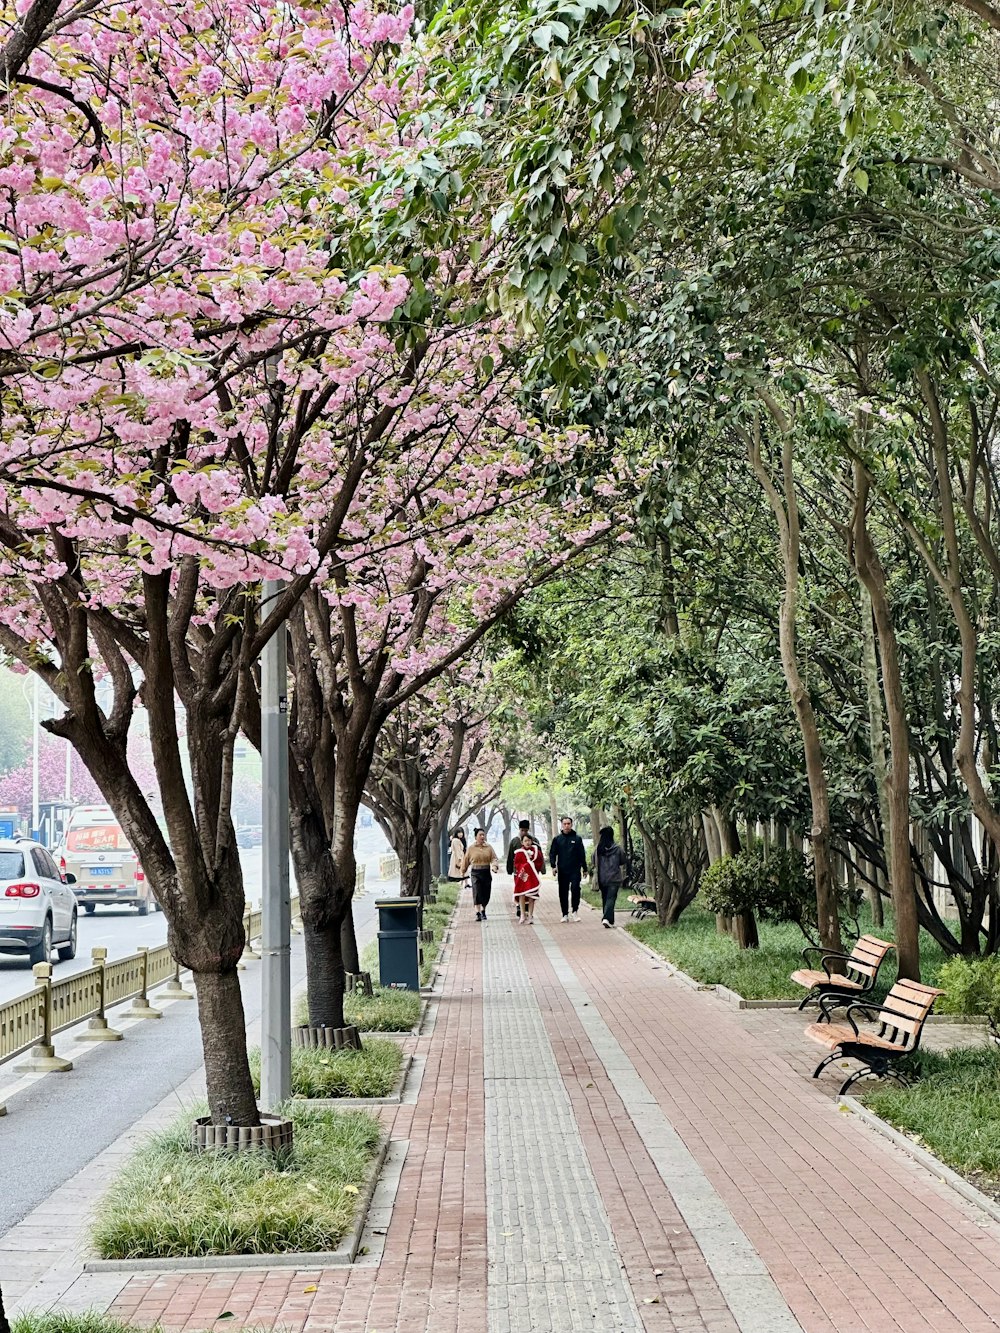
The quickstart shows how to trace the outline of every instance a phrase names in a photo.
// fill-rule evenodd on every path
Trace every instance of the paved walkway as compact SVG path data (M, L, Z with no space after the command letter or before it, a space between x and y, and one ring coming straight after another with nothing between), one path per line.
M422 1078L409 1103L384 1113L393 1140L407 1143L395 1198L368 1240L374 1252L347 1271L134 1276L111 1306L118 1316L189 1333L223 1327L315 1333L827 1333L983 1333L1000 1328L1000 1227L835 1105L826 1091L808 1078L816 1053L805 1040L797 1053L774 1041L758 1021L672 979L621 932L604 932L588 911L579 925L559 925L547 903L536 928L516 927L500 913L480 928L466 902L460 912L429 1031L412 1043Z

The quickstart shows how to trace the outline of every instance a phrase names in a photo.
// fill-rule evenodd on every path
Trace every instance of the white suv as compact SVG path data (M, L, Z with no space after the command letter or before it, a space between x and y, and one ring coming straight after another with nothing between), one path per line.
M74 882L73 876L62 877L50 853L38 844L25 839L1 839L0 844L0 954L27 953L30 965L50 961L53 945L57 945L60 960L67 961L75 957L77 946L77 901L70 885Z

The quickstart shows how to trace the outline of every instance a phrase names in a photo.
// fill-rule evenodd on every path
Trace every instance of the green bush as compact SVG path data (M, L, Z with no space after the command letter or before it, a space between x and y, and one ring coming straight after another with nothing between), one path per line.
M138 1259L322 1251L334 1249L352 1224L360 1191L366 1184L382 1133L378 1121L367 1113L323 1110L292 1102L285 1108L294 1125L294 1147L289 1159L279 1163L267 1152L196 1152L190 1146L191 1124L196 1108L140 1147L122 1168L102 1202L93 1237L98 1252L103 1258Z
M402 1063L403 1053L400 1044L394 1041L376 1038L365 1041L362 1051L295 1047L292 1051L292 1096L299 1098L386 1097L392 1092ZM251 1071L255 1088L259 1093L260 1079L260 1051L255 1048L249 1052Z
M766 921L795 923L804 929L815 916L815 892L805 857L797 849L772 847L767 853L761 845L754 845L732 856L723 857L705 871L701 881L701 892L704 904L714 913L725 916L753 913Z
M957 956L951 958L940 967L935 984L945 991L936 1008L942 1013L986 1015L994 1029L1000 1024L1000 957L970 958Z

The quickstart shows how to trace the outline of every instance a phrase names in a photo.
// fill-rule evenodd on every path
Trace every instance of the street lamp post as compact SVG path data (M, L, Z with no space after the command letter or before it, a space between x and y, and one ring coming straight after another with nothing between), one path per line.
M32 714L32 797L31 838L38 841L40 835L40 801L39 797L40 775L40 701L39 678L38 673L33 673Z
M289 852L287 672L286 629L281 626L262 651L261 668L262 733L261 737L263 838L262 845L262 983L261 1102L264 1110L273 1110L291 1095L290 911ZM262 621L284 587L280 581L269 580L263 583L261 609Z

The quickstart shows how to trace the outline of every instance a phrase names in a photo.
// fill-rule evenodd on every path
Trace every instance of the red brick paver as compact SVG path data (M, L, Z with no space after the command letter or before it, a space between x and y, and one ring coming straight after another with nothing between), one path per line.
M595 932L596 916L588 913L579 927L555 927L555 941L656 1100L763 1259L783 1296L807 1333L845 1333L856 1328L877 1333L987 1333L1000 1327L1000 1228L859 1122L838 1110L809 1076L817 1060L813 1046L804 1038L797 1068L757 1037L712 994L691 990L670 979L621 932Z

